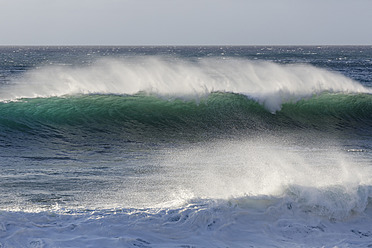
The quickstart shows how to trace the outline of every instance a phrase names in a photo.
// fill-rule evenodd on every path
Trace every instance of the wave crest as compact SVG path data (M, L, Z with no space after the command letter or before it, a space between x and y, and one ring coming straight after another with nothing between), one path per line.
M89 66L83 67L56 66L52 67L45 67L27 72L21 80L15 81L3 88L0 97L1 101L13 100L23 98L46 97L80 94L135 94L139 92L144 92L166 98L194 99L198 100L216 91L243 94L263 104L271 112L275 112L281 109L282 103L294 102L326 91L330 92L367 93L371 91L358 83L340 74L308 65L282 65L269 62L261 62L238 59L221 60L217 59L204 59L197 61L183 60L176 58L144 57L142 58L121 60L117 59L106 59L100 60Z

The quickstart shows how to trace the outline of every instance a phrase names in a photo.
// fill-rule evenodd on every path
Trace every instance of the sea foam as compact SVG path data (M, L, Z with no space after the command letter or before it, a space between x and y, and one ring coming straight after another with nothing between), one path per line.
M279 150L275 140L270 141L221 141L207 145L199 145L178 150L167 150L155 158L162 166L161 183L156 184L163 186L155 196L167 195L177 201L163 202L163 205L149 205L115 208L109 205L96 208L74 209L57 208L47 211L13 211L1 212L0 229L3 233L0 237L0 243L6 246L72 246L175 247L224 247L228 246L244 247L248 245L264 247L273 246L288 247L353 247L367 247L370 243L371 234L370 230L372 189L370 185L370 172L355 164L349 154L336 151L330 152L321 148L317 150L294 150L287 142ZM104 203L106 194L88 196L96 207ZM116 194L106 198L108 204L128 198L127 194ZM134 196L133 205L141 199ZM318 156L306 156L310 152ZM180 195L182 191L190 193ZM153 183L148 187L155 188Z

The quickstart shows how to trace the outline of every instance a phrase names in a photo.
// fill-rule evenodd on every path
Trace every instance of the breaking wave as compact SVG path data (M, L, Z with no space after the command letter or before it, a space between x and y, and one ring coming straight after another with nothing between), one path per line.
M116 60L110 59L100 60L92 65L83 67L62 66L44 67L26 72L21 79L11 82L7 87L3 87L0 96L0 100L4 101L28 98L61 96L79 94L108 94L131 95L141 92L157 95L166 99L199 100L214 92L227 92L245 95L263 105L268 111L273 112L280 110L283 103L293 102L325 92L340 93L369 93L370 90L356 82L340 74L321 69L308 65L282 65L269 62L255 62L238 59L221 60L215 59L201 59L197 61L191 61L177 58L169 59L154 57L148 57L139 59Z

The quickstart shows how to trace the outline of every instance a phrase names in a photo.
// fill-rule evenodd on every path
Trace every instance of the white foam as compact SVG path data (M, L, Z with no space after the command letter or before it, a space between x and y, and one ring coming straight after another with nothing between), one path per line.
M372 234L370 230L371 216L371 208L369 214L356 216L346 221L334 220L319 217L308 209L304 211L300 208L301 204L282 198L259 198L245 197L231 201L210 202L206 201L193 202L180 208L168 209L125 209L78 212L69 211L29 213L19 212L1 212L0 227L0 245L7 247L246 247L250 245L260 247L366 247L370 244Z
M280 198L289 198L305 211L310 208L315 215L341 220L346 219L354 213L363 213L371 196L369 185L372 185L372 171L370 166L355 160L354 156L369 156L364 154L354 154L322 142L322 146L294 148L279 138L267 137L261 137L256 139L251 137L247 140L226 140L199 144L195 144L191 147L176 148L160 152L152 158L152 165L156 166L158 173L153 174L138 181L133 192L118 189L127 187L127 181L122 185L114 185L115 190L105 189L110 192L94 192L85 199L80 199L80 203L90 208L119 208L124 206L128 208L177 208L195 199L210 199L227 201L231 199L250 197L257 198L267 197ZM294 146L298 141L293 141Z
M356 163L353 156L366 155L362 153L352 153L335 148L331 150L328 145L311 147L293 147L291 142L273 138L263 137L255 140L225 140L159 151L159 156L152 158L160 173L141 178L135 187L138 195L120 191L120 185L116 185L115 192L93 192L81 204L86 204L89 208L81 209L56 206L48 211L42 210L28 211L0 211L0 244L6 247L85 247L89 246L100 247L244 247L251 245L261 247L336 247L369 246L372 235L370 225L372 218L371 200L372 196L372 173L369 166ZM120 201L125 202L129 196L132 203L127 205L117 205Z
M324 70L308 65L282 65L269 62L255 62L239 59L220 60L216 59L205 59L194 62L173 58L144 57L140 59L129 59L125 60L103 59L89 66L76 67L66 66L59 66L45 67L27 72L21 80L13 81L10 85L3 87L0 96L2 101L24 98L59 96L75 94L134 94L140 92L145 92L163 97L190 99L198 99L206 96L210 93L216 91L240 93L255 99L266 107L269 111L274 112L280 109L282 104L286 102L299 100L325 91L357 93L370 91L358 83L337 73Z

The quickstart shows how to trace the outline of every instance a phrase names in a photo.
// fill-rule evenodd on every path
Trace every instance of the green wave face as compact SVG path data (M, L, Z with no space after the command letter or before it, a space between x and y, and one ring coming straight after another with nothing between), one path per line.
M362 128L369 129L372 123L372 96L369 94L346 94L324 93L306 100L302 100L296 103L288 103L283 105L282 111L279 112L279 115L289 119L294 123L298 123L301 127L312 128L310 127L327 129L331 131L335 129L355 129Z
M140 136L152 137L173 135L173 136L228 133L235 132L256 132L301 129L310 129L330 131L335 130L343 130L364 129L370 132L372 121L372 96L367 94L338 94L326 93L296 102L285 103L280 111L273 114L268 111L253 99L250 99L243 95L237 94L216 92L198 101L188 101L176 99L165 99L150 95L142 94L124 96L120 95L86 95L62 97L23 99L18 102L0 103L0 127L3 131L12 132L22 132L41 135L52 132L65 132L62 130L77 129L86 133L90 132L112 134L134 134Z

